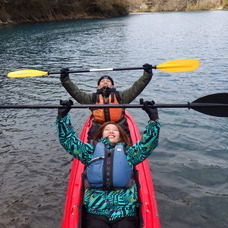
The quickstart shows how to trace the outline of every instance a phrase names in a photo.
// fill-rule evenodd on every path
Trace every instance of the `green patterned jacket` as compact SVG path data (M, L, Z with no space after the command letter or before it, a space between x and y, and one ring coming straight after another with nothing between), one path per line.
M105 190L89 188L86 189L84 195L84 204L88 212L94 214L103 215L107 216L111 220L123 217L136 215L136 213L138 206L138 197L136 185L134 184L131 188L116 190ZM61 119L57 118L56 122L59 135L59 139L61 144L66 151L86 165L91 161L94 150L94 146L88 143L85 143L79 140L75 133L71 124L70 116L68 115ZM127 159L132 166L134 166L145 160L152 152L157 146L159 137L160 125L158 121L153 122L149 121L143 134L142 139L135 144L130 147L126 149L126 153ZM108 149L112 148L108 138L100 138L101 142L105 144Z

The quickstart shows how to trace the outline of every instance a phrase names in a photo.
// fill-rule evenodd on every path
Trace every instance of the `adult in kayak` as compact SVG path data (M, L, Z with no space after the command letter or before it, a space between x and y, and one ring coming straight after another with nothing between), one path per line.
M137 214L139 207L138 193L136 184L133 178L133 167L145 160L157 146L159 137L160 125L158 121L158 109L147 106L152 102L145 102L143 107L150 119L140 141L133 145L130 145L130 139L124 130L116 122L107 122L102 125L95 134L93 144L81 142L74 132L68 113L70 111L72 102L68 101L63 101L64 106L58 110L58 116L56 120L60 143L68 153L86 165L85 181L84 202L85 213L83 215L82 228L108 228L112 227L119 228L139 228L139 218Z
M62 84L67 91L78 103L85 104L127 104L132 102L144 89L148 84L152 78L152 66L149 64L143 64L144 72L142 76L129 88L123 91L117 91L114 86L114 81L110 76L106 75L103 76L98 80L96 93L87 93L78 88L78 86L72 82L69 76L69 69L64 67L61 71L60 79ZM118 123L125 131L129 134L127 123L125 115L124 109L120 108L114 108L110 109L91 109L94 118L91 129L88 134L88 140L92 139L95 132L104 122L111 121Z

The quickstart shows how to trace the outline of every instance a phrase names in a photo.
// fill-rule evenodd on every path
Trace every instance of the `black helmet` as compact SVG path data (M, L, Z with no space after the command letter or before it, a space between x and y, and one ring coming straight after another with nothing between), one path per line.
M99 85L101 80L104 79L109 79L111 81L112 85L114 85L114 81L113 80L110 76L106 75L105 75L101 77L100 78L98 81L98 85Z

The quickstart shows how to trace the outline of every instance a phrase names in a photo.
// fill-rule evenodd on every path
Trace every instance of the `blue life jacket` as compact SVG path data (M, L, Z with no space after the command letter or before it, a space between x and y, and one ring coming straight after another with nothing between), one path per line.
M95 149L92 160L88 165L86 169L86 177L90 187L97 188L108 188L106 189L114 188L118 188L131 187L132 185L133 166L129 164L126 158L124 147L121 143L117 144L113 149L107 149L102 142L98 142L95 147Z

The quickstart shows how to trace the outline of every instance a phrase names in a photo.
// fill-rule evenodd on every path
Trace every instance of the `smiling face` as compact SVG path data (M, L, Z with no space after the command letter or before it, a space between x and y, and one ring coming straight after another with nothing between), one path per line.
M111 80L110 80L106 78L105 78L101 80L99 84L98 89L100 89L104 87L113 88L114 86L112 84Z
M95 133L93 137L93 141L96 142L103 137L108 137L111 143L114 144L119 143L117 142L122 142L131 147L132 143L129 137L125 131L120 126L120 125L114 122L109 121L101 125L97 131Z
M110 143L114 144L112 143L118 143L120 140L120 133L116 125L112 124L108 124L108 125L104 127L106 128L104 128L102 137L108 137L108 138L110 142Z

